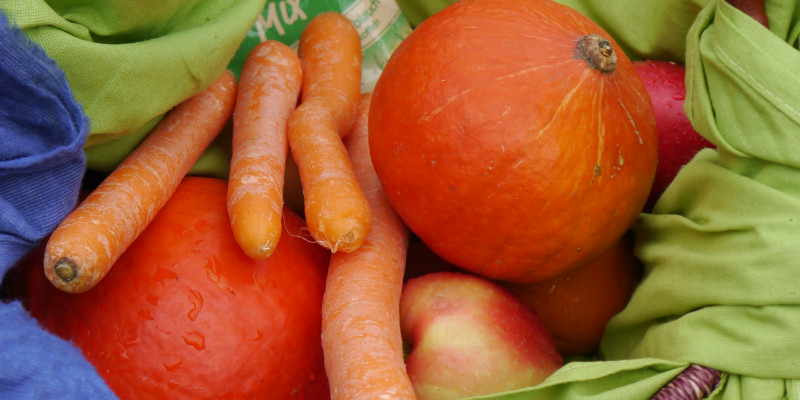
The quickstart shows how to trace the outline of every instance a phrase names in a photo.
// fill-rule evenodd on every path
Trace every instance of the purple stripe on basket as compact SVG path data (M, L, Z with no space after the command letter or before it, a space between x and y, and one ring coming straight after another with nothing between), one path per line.
M715 369L695 364L691 364L655 395L651 400L698 400L703 399L711 393L716 388L720 381L722 373Z

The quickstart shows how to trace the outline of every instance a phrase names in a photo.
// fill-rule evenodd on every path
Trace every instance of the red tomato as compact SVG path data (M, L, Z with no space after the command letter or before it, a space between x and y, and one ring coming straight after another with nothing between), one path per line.
M96 287L82 294L62 293L45 280L41 267L33 269L28 295L31 312L47 329L77 345L121 399L230 399L249 398L290 399L329 399L321 345L321 304L330 253L305 236L305 223L300 217L285 208L285 229L274 255L259 262L248 258L234 241L226 209L226 182L218 179L190 177L184 180L170 200L147 228Z

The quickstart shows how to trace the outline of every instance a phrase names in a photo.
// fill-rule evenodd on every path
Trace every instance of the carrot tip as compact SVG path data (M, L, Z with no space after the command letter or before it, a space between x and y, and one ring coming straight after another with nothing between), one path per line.
M260 246L253 248L247 248L243 247L243 249L247 255L251 258L255 260L261 260L267 258L274 253L276 246L271 243L267 243L262 246Z
M338 240L334 244L327 241L320 241L319 243L325 247L330 249L332 253L336 253L337 251L341 251L345 253L349 253L359 248L363 242L362 238L359 238L358 234L352 231L348 231Z
M78 269L75 263L71 260L67 258L62 258L58 260L54 267L55 274L64 282L70 282L77 278L78 274Z

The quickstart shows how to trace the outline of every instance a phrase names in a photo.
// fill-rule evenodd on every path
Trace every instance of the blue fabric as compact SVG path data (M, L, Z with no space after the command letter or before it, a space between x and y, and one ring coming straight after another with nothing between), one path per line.
M38 47L27 39L20 30L10 24L0 11L0 277L5 278L12 267L47 236L75 205L85 169L86 161L82 148L89 131L88 119L73 98L63 71ZM112 399L116 398L94 368L75 346L43 330L18 301L0 303L0 399Z

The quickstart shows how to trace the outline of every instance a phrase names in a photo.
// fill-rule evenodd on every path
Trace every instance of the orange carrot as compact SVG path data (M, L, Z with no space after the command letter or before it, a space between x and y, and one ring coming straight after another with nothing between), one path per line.
M221 130L231 115L236 95L236 81L231 72L227 71L206 90L186 100L171 110L141 144L94 190L60 223L47 242L44 259L45 274L54 286L66 292L80 293L90 289L104 277L118 258L140 234L174 192L177 186L202 153Z
M283 187L288 149L287 120L296 107L302 82L302 69L296 53L283 43L275 41L265 41L253 48L244 63L240 77L236 103L233 113L232 155L227 196L228 213L235 239L246 254L255 259L263 259L272 254L279 240L282 228Z
M359 35L352 23L340 13L326 12L316 16L305 27L301 35L298 51L303 70L303 85L301 91L301 103L290 117L288 125L288 139L293 158L297 165L303 190L305 215L310 232L317 242L333 251L351 252L362 244L369 230L369 208L356 179L342 140L352 127L360 95L361 51Z
M405 368L399 319L399 304L410 232L389 203L371 163L367 133L367 116L371 94L364 94L359 109L356 125L345 140L357 177L372 210L372 227L363 245L352 253L334 253L330 262L323 302L322 340L325 364L332 400L345 399L414 399L415 395Z

